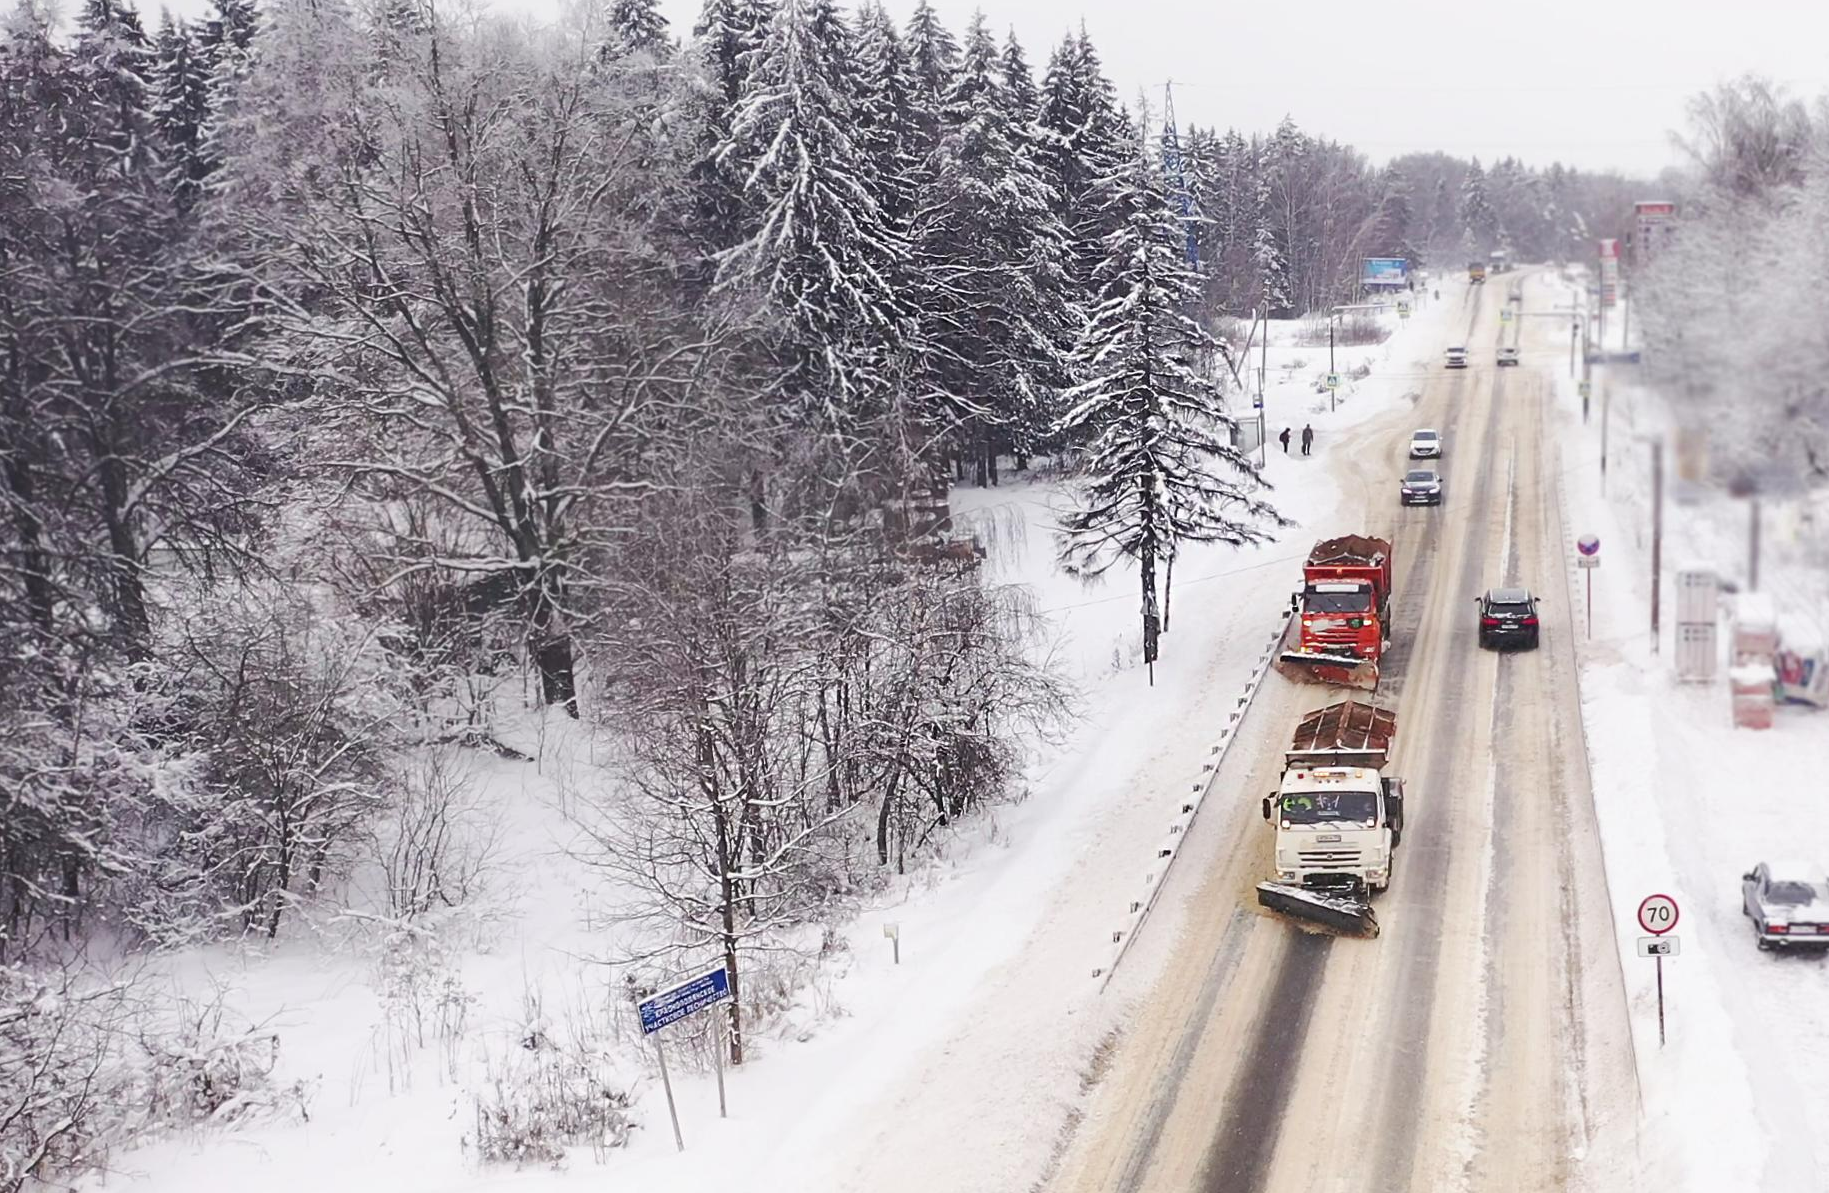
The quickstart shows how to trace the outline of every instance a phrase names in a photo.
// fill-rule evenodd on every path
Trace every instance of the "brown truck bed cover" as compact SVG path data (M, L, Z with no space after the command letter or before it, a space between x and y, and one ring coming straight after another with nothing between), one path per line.
M1289 765L1323 763L1380 767L1384 764L1395 732L1395 712L1355 700L1343 700L1309 713L1299 722L1286 758Z
M1317 543L1308 556L1308 566L1378 566L1389 558L1391 547L1388 541L1367 536L1345 535Z

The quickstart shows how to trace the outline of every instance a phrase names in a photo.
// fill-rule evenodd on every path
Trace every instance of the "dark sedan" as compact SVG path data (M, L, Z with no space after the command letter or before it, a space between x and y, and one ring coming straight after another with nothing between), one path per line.
M1527 590L1520 588L1500 588L1489 590L1479 599L1480 611L1479 643L1483 647L1512 647L1535 649L1539 644L1540 628L1536 598Z
M1439 473L1428 469L1415 469L1407 472L1400 483L1400 501L1401 505L1424 504L1440 505L1443 498L1443 486Z

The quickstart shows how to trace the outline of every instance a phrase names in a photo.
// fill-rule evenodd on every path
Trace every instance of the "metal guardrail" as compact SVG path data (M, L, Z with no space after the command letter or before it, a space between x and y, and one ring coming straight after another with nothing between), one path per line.
M1149 918L1198 813L1217 782L1217 778L1233 743L1237 740L1242 723L1288 631L1293 610L1286 613L1261 654L1216 743L1210 747L1208 760L1202 763L1203 778L1193 783L1189 796L1183 800L1163 842L1156 849L1152 868L1145 876L1145 890L1142 897L1130 903L1125 924L1112 932L1113 953L1105 965L1094 968L1091 975L1100 980L1100 992L1105 989Z

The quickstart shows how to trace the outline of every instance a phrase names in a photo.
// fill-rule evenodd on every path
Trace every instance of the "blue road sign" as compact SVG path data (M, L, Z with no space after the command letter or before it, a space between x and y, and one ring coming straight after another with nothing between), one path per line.
M1399 258L1363 258L1362 263L1362 284L1369 286L1385 285L1390 286L1401 286L1407 283L1407 259Z
M721 966L659 993L638 1004L642 1033L650 1034L730 997L729 978L726 969Z

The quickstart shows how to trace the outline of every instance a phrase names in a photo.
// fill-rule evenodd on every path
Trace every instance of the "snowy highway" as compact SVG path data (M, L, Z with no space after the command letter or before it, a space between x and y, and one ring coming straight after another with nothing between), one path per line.
M1483 1189L1560 1188L1576 1183L1586 1154L1631 1155L1637 1102L1632 1054L1583 749L1567 588L1548 373L1566 361L1560 320L1500 318L1508 286L1454 287L1474 367L1464 372L1431 371L1417 406L1362 427L1355 450L1336 453L1345 492L1363 492L1364 523L1315 529L1390 537L1398 571L1394 647L1380 699L1399 709L1395 771L1409 781L1408 824L1391 889L1378 906L1383 936L1368 942L1306 935L1256 907L1252 886L1270 872L1271 838L1256 814L1257 797L1274 786L1287 727L1338 692L1279 680L1266 686L1250 715L1250 749L1233 754L1219 780L1232 806L1202 823L1212 860L1174 874L1167 895L1190 906L1153 988L1130 990L1129 1027L1057 1174L1058 1190L1325 1191ZM1505 657L1477 648L1473 598L1501 582L1531 586L1543 601L1543 649ZM1441 509L1399 509L1393 491L1413 426L1443 428L1447 501ZM1522 330L1523 368L1493 368L1494 349ZM1547 309L1555 291L1526 274L1525 308Z

